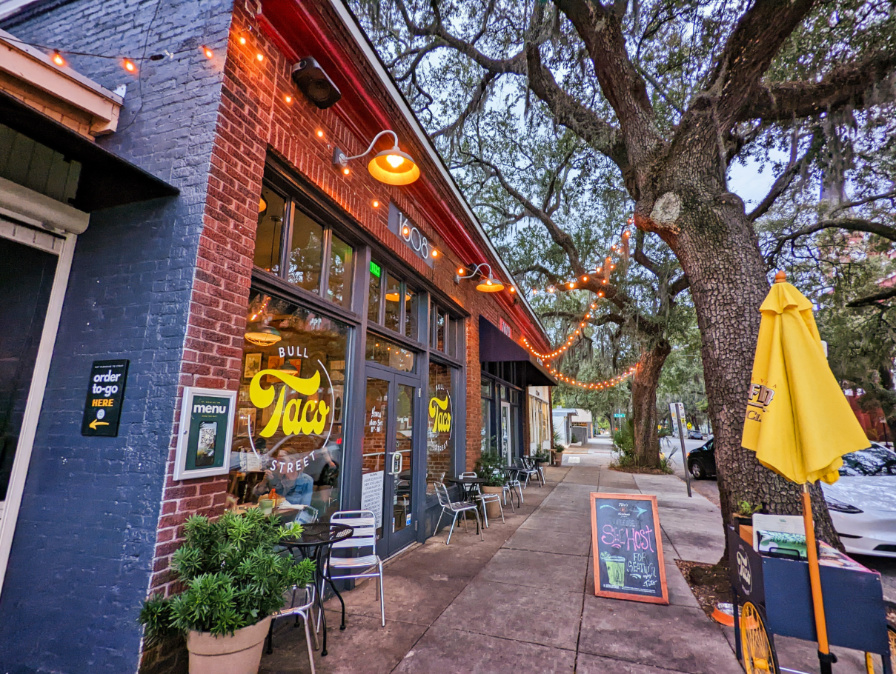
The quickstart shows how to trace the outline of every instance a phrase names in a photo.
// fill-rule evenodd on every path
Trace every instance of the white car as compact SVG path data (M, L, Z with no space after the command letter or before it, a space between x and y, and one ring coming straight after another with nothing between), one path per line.
M844 455L839 480L833 485L821 484L835 528L847 552L852 553L896 558L896 452L874 442L869 449Z

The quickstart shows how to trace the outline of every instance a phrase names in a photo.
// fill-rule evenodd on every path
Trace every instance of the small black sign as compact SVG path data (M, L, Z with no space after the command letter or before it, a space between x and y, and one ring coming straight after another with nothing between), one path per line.
M96 436L117 437L129 362L128 360L109 360L107 361L93 361L81 430L83 436Z
M651 495L591 493L592 539L595 576L595 595L655 603L669 604L656 497Z

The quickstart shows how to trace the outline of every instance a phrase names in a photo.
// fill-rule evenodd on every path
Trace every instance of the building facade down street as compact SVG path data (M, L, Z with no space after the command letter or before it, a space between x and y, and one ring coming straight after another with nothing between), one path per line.
M537 451L550 439L550 374L521 344L549 351L547 336L421 127L343 1L263 0L259 2L41 0L0 4L0 242L9 301L1 311L11 339L2 342L2 513L0 517L0 661L3 671L168 671L173 654L143 650L137 615L145 597L176 587L170 562L188 516L250 508L273 487L300 511L299 521L325 520L338 509L370 508L377 516L379 554L385 558L432 535L439 512L433 484L474 466L484 448L502 452L507 460Z

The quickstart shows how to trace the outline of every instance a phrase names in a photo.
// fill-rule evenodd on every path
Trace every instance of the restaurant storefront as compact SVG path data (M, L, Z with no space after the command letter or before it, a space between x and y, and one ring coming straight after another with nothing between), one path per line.
M0 591L0 631L22 646L11 665L67 672L73 659L113 671L133 671L143 649L136 615L147 594L172 591L177 581L170 563L188 517L259 507L259 499L276 494L277 512L303 522L326 521L335 511L364 508L376 515L379 553L385 558L433 534L439 511L434 484L473 467L484 449L499 451L508 462L529 451L532 441L527 386L553 386L553 380L520 344L524 337L536 349L548 350L547 336L430 142L343 2L276 1L210 4L174 32L153 27L153 3L142 0L126 7L90 0L67 3L40 3L1 24L20 40L35 40L58 24L76 26L71 35L53 37L76 67L114 89L120 77L75 54L80 43L105 44L104 25L126 26L113 39L143 45L150 30L161 54L172 39L192 44L201 33L205 51L141 62L143 90L128 78L122 109L130 122L112 136L84 142L118 149L129 161L171 178L170 186L146 174L136 176L150 187L121 200L98 201L76 249L32 263L22 251L18 279L33 278L32 312L58 319L58 337L25 354L47 385L34 410L28 451L19 452L21 511L0 519L11 543ZM89 379L105 363L118 363L97 374L123 383L116 397L83 399ZM56 632L50 641L39 639L47 620L89 623L90 635ZM203 84L182 99L164 95L164 84L184 77ZM71 258L71 280L53 297L54 263ZM331 88L327 102L301 84L305 68ZM140 666L146 671L167 671L170 654L153 652ZM414 176L395 176L379 159L412 165ZM42 555L58 522L66 521L67 537L53 539L53 556ZM104 13L102 22L75 21L86 10ZM121 415L113 432L104 414L109 404ZM128 169L105 163L111 184ZM35 224L41 236L60 236ZM196 3L173 3L194 12Z

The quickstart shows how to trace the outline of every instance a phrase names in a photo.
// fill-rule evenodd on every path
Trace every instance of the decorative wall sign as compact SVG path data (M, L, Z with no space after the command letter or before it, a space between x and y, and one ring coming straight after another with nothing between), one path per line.
M82 436L90 436L117 437L127 375L130 360L109 360L105 361L93 361L81 429Z
M390 201L388 224L389 229L398 236L421 258L432 268L433 260L432 252L435 248L420 228Z
M188 387L184 389L177 447L174 480L180 480L227 474L230 468L230 457L237 392L231 391Z
M651 495L591 493L592 543L596 596L663 604L668 604L668 595L656 497Z
M439 384L436 388L436 394L429 399L428 412L430 424L430 441L428 445L428 452L441 452L446 450L449 445L453 424L453 411L452 402L448 389L443 385Z

